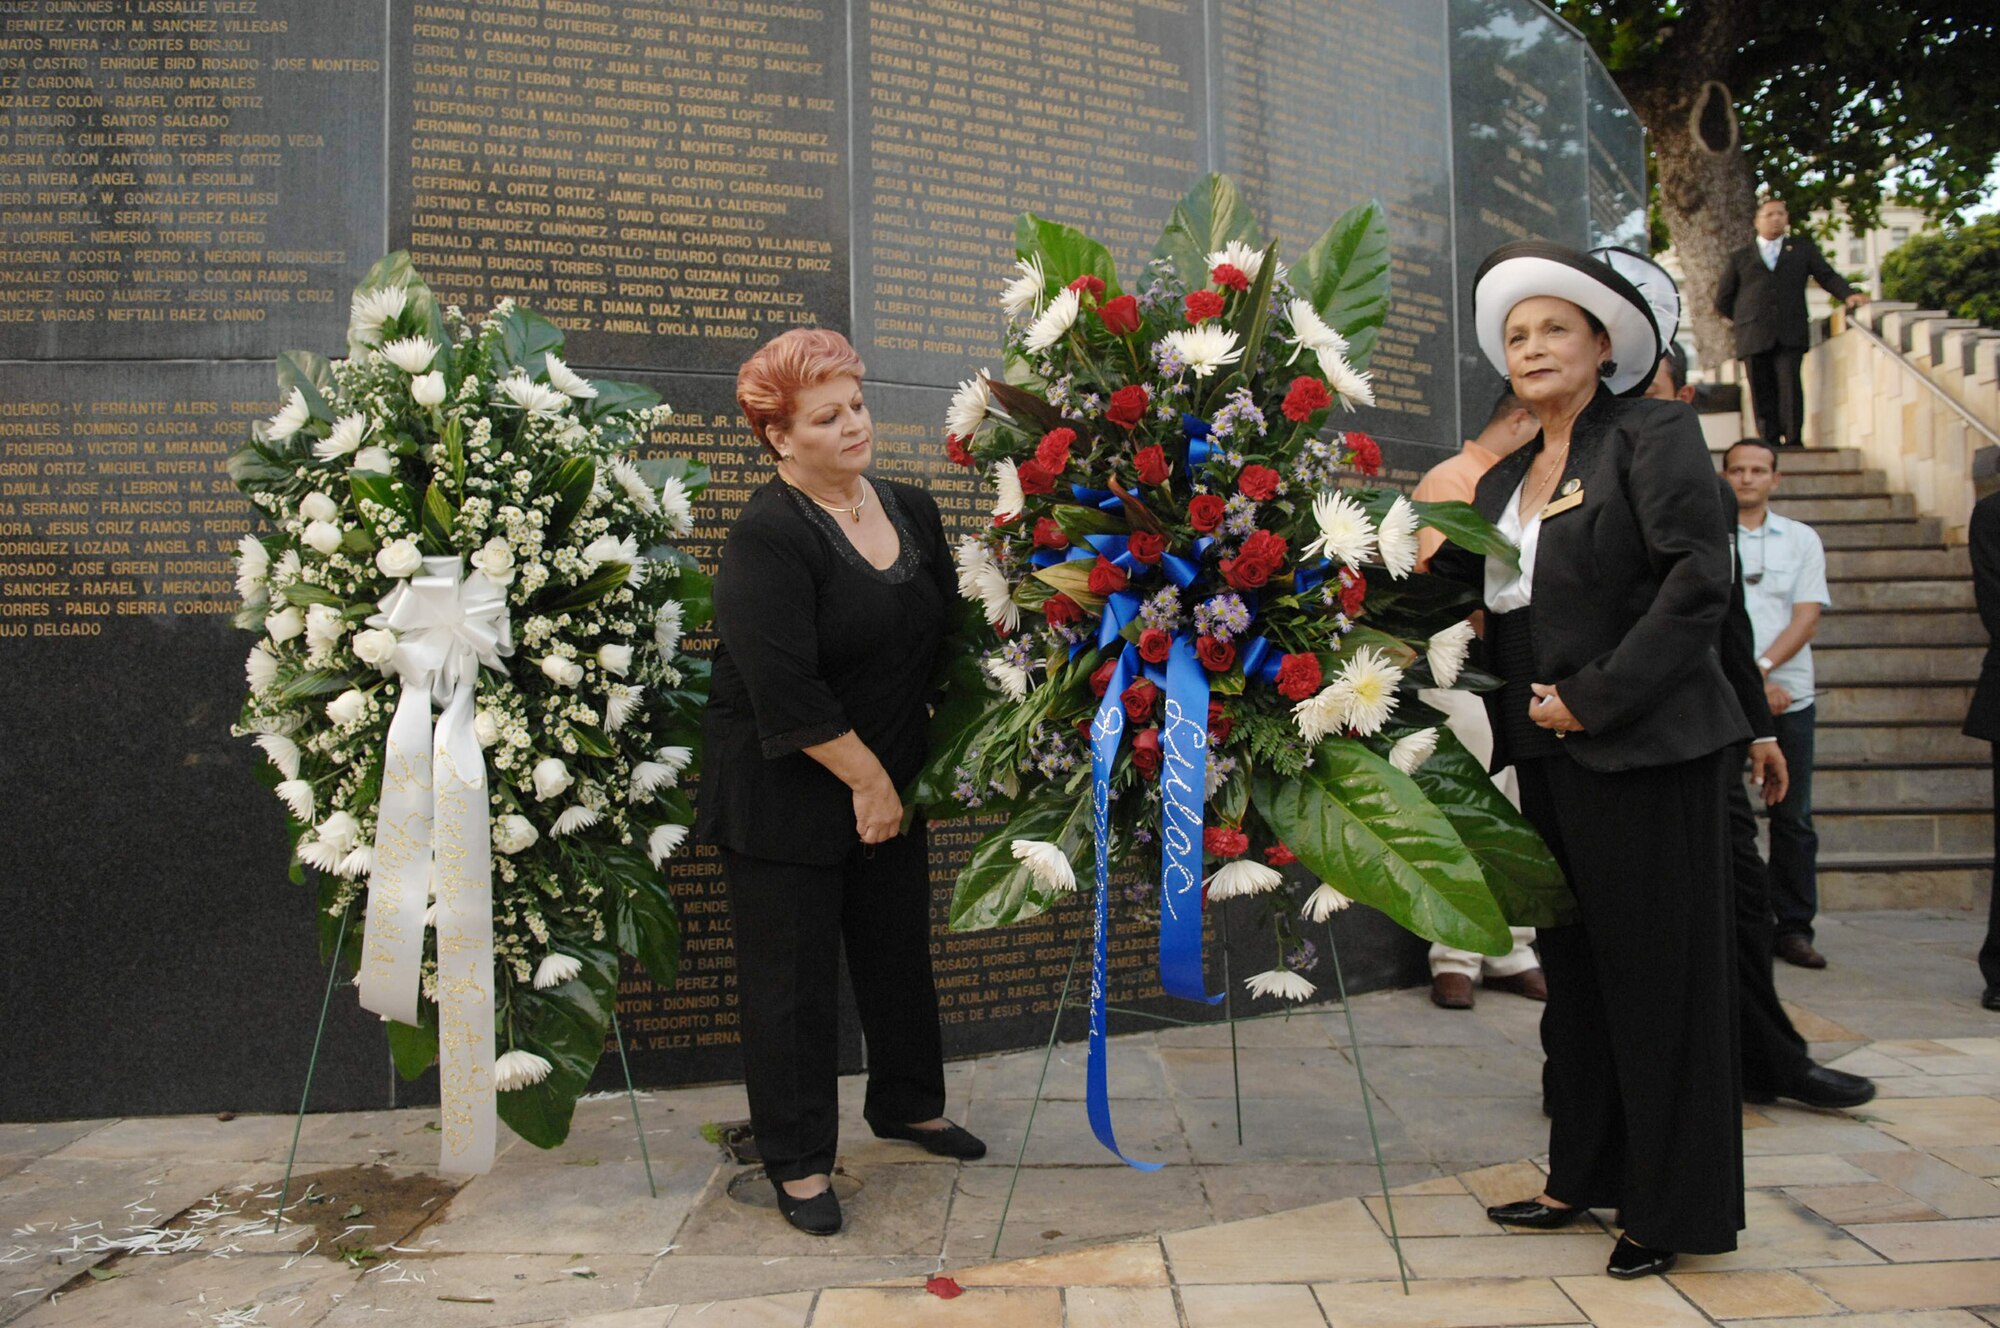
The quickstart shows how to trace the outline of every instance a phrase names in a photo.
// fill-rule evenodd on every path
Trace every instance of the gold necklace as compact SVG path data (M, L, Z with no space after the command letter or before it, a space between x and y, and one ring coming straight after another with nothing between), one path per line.
M862 488L862 496L859 502L851 506L831 504L819 499L801 486L794 484L793 487L803 494L811 501L826 511L834 513L846 513L857 525L860 520L860 514L867 504L870 491L864 481Z
M1570 444L1566 439L1550 470L1545 482L1537 486L1543 503L1553 491L1554 485L1559 481ZM1523 515L1523 521L1532 520L1539 511L1542 503L1530 503Z

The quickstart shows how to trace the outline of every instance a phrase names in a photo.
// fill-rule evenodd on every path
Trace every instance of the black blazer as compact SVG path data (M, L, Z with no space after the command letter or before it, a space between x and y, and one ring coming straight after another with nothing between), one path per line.
M1990 641L1963 729L1965 735L2000 743L2000 492L1994 492L1975 504L1969 522L1969 543L1977 608Z
M1568 737L1562 750L1586 768L1605 772L1666 765L1697 758L1751 738L1750 727L1719 661L1718 644L1730 598L1731 558L1712 462L1694 412L1683 403L1619 399L1602 387L1576 421L1557 495L1576 480L1582 503L1543 520L1535 570L1532 640L1538 682L1552 682L1585 731ZM1487 471L1477 489L1474 506L1489 520L1497 520L1544 443L1540 436ZM1433 560L1431 569L1482 588L1485 558L1448 543ZM1496 767L1507 759L1496 749Z
M1724 619L1719 646L1720 663L1751 728L1753 738L1775 738L1775 725L1765 690L1764 677L1756 662L1753 626L1747 613L1747 602L1737 537L1740 504L1726 478L1717 477L1731 554L1732 578L1729 606Z
M1716 288L1715 310L1733 320L1734 347L1739 358L1780 348L1805 348L1809 343L1805 293L1808 277L1839 300L1856 293L1849 283L1835 271L1810 239L1788 235L1782 238L1777 267L1768 269L1756 242L1729 254Z

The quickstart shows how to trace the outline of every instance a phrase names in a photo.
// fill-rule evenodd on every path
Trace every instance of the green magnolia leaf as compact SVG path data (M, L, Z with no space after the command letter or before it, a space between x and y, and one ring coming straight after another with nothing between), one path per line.
M1359 370L1366 367L1388 313L1391 276L1388 230L1382 204L1373 201L1348 210L1301 257L1291 272L1294 288L1312 303L1324 321L1348 340L1348 361Z
M295 581L286 586L282 597L290 604L304 606L317 604L339 606L344 606L347 601L329 589L302 581Z
M1245 315L1241 329L1242 353L1239 364L1252 369L1258 364L1269 327L1270 309L1270 292L1278 265L1277 256L1277 243L1274 239L1264 250L1258 273L1239 308ZM1227 399L1211 394L1210 401Z
M1461 501L1413 502L1423 524L1435 528L1452 542L1476 554L1498 557L1509 567L1518 569L1519 550L1471 505Z
M349 472L349 483L357 512L362 513L363 519L380 536L381 532L376 522L368 517L365 504L374 504L399 514L406 526L415 526L417 518L411 490L394 476L370 471L354 470Z
M1098 560L1091 558L1063 562L1035 570L1032 576L1080 603L1095 607L1103 602L1101 597L1094 595L1089 588L1090 575Z
M1253 781L1252 804L1274 832L1314 875L1351 897L1376 908L1421 937L1453 947L1498 956L1512 947L1506 919L1489 891L1481 869L1449 821L1413 780L1358 742L1335 740L1320 744L1311 767L1290 780L1259 770Z
M590 423L617 413L644 411L660 404L661 398L656 391L638 384L620 381L592 379L592 384L597 390L597 396L576 401L576 412L581 422Z
M326 398L337 395L333 380L331 363L327 358L312 352L293 350L280 353L276 361L277 377L281 398L288 397L294 387L300 389L313 419L331 422L335 413Z
M298 701L312 696L323 695L345 691L351 684L351 679L346 674L320 669L301 673L279 686L278 695L282 701Z
M1017 219L1015 233L1017 255L1022 258L1040 257L1047 282L1044 295L1058 291L1080 276L1093 275L1105 282L1105 299L1115 298L1121 294L1112 257L1104 246L1073 227L1024 212Z
M912 783L905 801L934 810L934 814L947 818L966 814L953 797L953 773L966 751L1005 704L991 689L976 655L967 650L953 650L933 672L932 689L943 696L930 715L928 750L932 755Z
M564 338L561 329L538 313L518 305L499 319L502 336L494 351L496 374L503 376L512 368L521 368L532 378L542 377L546 371L545 355L563 350Z
M571 723L570 732L580 750L591 756L606 758L616 755L616 749L602 730L594 726L576 723Z
M442 490L441 484L433 482L426 491L422 504L420 524L420 539L426 549L441 555L453 552L454 529L458 513L456 508Z
M1009 415L1024 432L1030 432L1027 421L1032 421L1034 426L1031 437L1068 425L1058 409L1034 392L1026 391L1006 381L995 380L989 377L987 381L994 401Z
M1450 625L1462 621L1481 606L1478 592L1434 575L1396 580L1384 568L1371 564L1361 569L1369 585L1364 608L1365 621L1400 638L1423 640Z
M246 494L270 491L290 492L301 486L292 464L284 460L269 446L253 442L237 450L227 460L227 471L233 483Z
M545 539L552 546L568 528L590 493L596 481L596 461L589 456L573 456L563 460L555 469L548 482L548 490L556 494L556 503L549 516Z
M682 604L682 628L684 634L706 626L713 615L713 594L712 579L696 567L686 567L673 578L672 597Z
M512 983L510 991L512 1046L539 1054L551 1062L551 1073L538 1084L497 1094L498 1115L522 1138L540 1148L554 1148L566 1140L576 1100L586 1089L596 1066L609 1028L619 969L618 953L609 947L565 939L560 948L583 962L579 976L555 987L537 991L529 983ZM498 1051L510 1049L504 1033Z
M656 490L669 478L679 479L691 498L697 497L710 484L710 474L707 466L689 457L672 456L661 458L643 458L632 463Z
M438 1060L438 1040L433 1006L419 1002L421 1025L414 1027L392 1019L385 1024L392 1060L400 1076L407 1081L416 1079Z
M630 577L630 564L615 562L605 564L582 582L573 587L552 591L535 602L535 611L551 616L586 606L595 602L619 587Z
M387 255L372 266L357 287L357 293L400 286L406 293L405 312L397 321L397 327L413 329L446 349L447 354L440 357L434 367L447 371L450 362L449 351L452 344L443 320L442 311L429 287L420 279L408 251L398 250ZM365 343L350 338L349 354L359 354L367 349Z
M1052 508L1051 517L1073 542L1081 543L1087 536L1102 534L1124 534L1130 529L1123 519L1097 508L1071 504L1062 504Z
M653 982L662 989L671 989L677 981L682 935L677 910L663 876L644 859L634 854L634 870L619 875L622 886L616 920L616 934L619 948L639 961Z
M1089 880L1094 869L1092 858L1091 806L1089 797L1057 797L1027 805L1007 823L981 841L958 876L951 905L949 925L953 931L984 930L1028 919L1045 911L1061 897L1039 881L1027 866L1014 858L1011 843L1018 838L1056 843L1069 857L1079 883Z
M1181 279L1192 287L1207 283L1207 255L1235 239L1258 249L1265 245L1257 219L1233 181L1227 176L1212 173L1197 183L1175 207L1151 256L1171 261Z
M1576 904L1562 871L1534 828L1494 785L1480 764L1448 728L1439 728L1438 748L1412 777L1449 820L1482 869L1488 887L1508 922L1514 926L1550 927L1575 921Z

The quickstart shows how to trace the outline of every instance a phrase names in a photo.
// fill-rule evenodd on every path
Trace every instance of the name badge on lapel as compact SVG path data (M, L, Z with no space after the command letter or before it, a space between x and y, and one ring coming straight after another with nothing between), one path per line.
M1546 504L1539 516L1544 520L1576 507L1583 502L1584 494L1581 480L1573 477L1564 483L1558 497Z

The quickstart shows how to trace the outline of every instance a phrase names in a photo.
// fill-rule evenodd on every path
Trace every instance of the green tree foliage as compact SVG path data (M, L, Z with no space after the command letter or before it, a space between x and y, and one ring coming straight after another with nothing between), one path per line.
M2000 215L1989 215L1965 226L1921 234L1894 250L1884 261L1881 270L1885 297L1913 303L1927 309L1942 309L1959 318L1975 319L1988 327L2000 328Z

